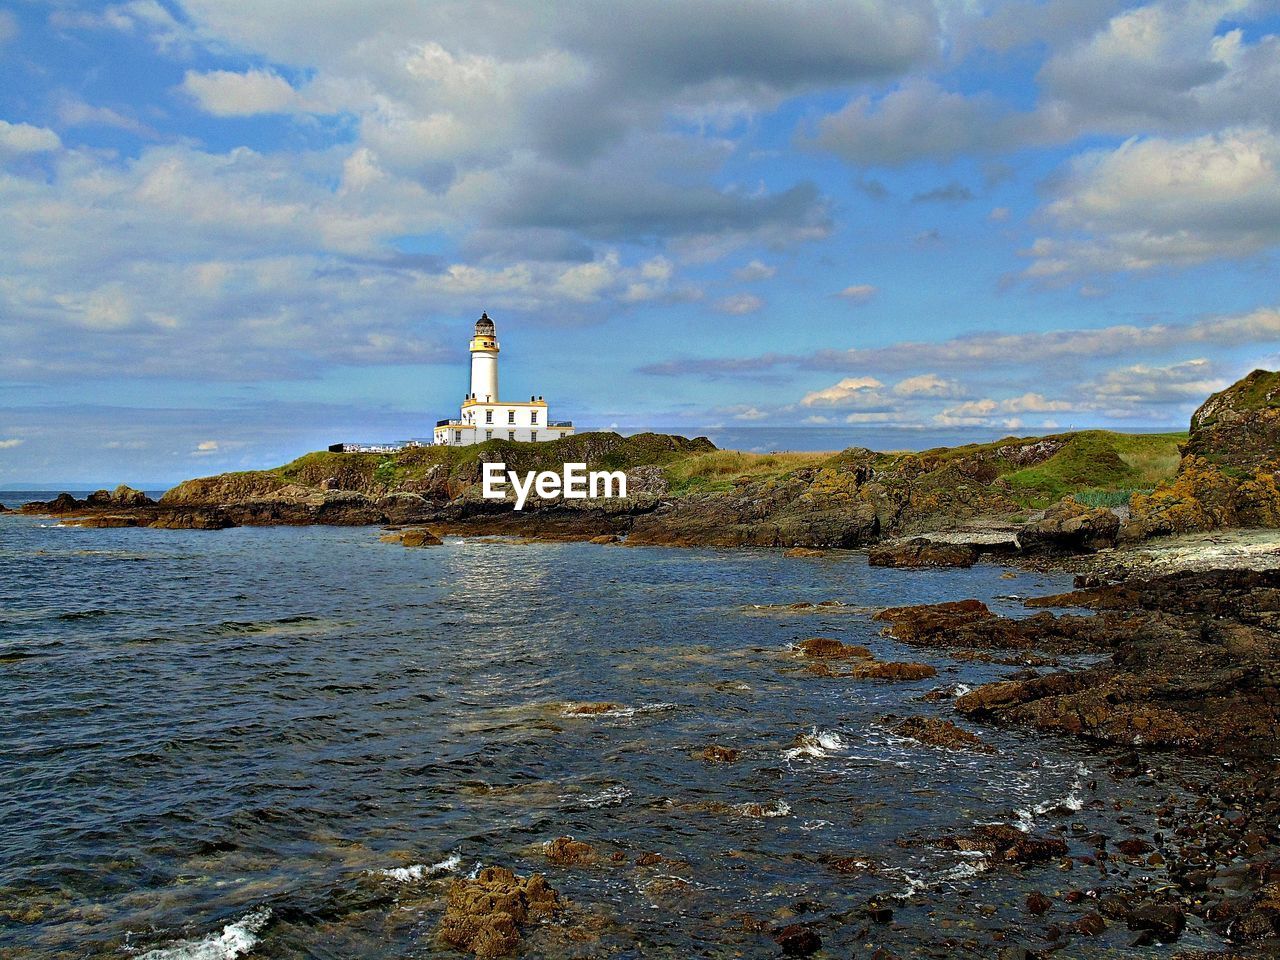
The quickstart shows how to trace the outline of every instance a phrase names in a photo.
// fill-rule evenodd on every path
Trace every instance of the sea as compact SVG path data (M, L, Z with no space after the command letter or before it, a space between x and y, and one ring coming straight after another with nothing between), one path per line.
M904 647L884 635L871 614L885 606L978 597L1007 615L1024 615L1023 597L1069 589L1069 577L980 563L970 570L911 571L871 568L859 551L797 559L777 551L654 548L455 537L426 550L379 542L379 528L287 527L195 531L67 528L50 519L6 513L0 528L0 958L129 957L162 960L455 956L435 936L449 885L491 864L544 875L569 906L555 921L525 932L524 957L777 957L770 931L799 922L821 936L823 956L990 956L1009 945L1045 950L1050 923L1062 928L1096 906L1097 891L1119 882L1115 867L1090 863L1098 837L1152 836L1155 810L1194 801L1183 785L1214 774L1189 760L1144 758L994 725L964 724L996 748L990 754L925 747L893 732L906 715L953 717L952 696L1020 669ZM915 683L880 683L811 676L790 648L812 635L864 644L882 659L928 661L939 675ZM1014 870L936 842L992 822L1065 839L1073 859ZM1135 935L1115 923L1100 937L1071 939L1069 957L1166 956L1169 948L1129 946ZM548 863L546 844L566 835L594 846L597 862L567 867ZM738 763L706 764L699 754L712 743L740 750ZM1217 943L1193 918L1180 947L1209 949ZM1162 867L1136 862L1123 873L1159 886ZM1032 890L1054 901L1047 918L1025 909ZM829 600L842 605L800 609L775 606ZM5 493L10 504L51 492ZM609 704L577 716L577 703Z

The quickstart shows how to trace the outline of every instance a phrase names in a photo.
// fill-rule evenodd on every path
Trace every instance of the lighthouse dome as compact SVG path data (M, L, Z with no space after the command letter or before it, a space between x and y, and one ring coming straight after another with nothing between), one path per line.
M495 326L493 321L488 316L486 311L479 320L476 321L475 328L475 336L482 336L491 337L495 336Z

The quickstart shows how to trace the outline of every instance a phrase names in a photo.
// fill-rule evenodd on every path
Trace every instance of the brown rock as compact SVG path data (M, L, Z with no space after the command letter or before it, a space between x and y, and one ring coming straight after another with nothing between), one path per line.
M1107 922L1099 913L1089 912L1080 917L1071 924L1070 928L1073 932L1083 936L1094 937L1099 935L1107 929Z
M1044 862L1065 854L1068 848L1065 842L1055 837L1042 837L1024 832L1013 826L1004 824L988 824L976 827L970 834L944 838L937 843L941 848L969 852L978 851L986 854L993 862L1025 865Z
M443 944L470 952L482 960L508 955L518 948L521 927L542 921L562 909L559 899L540 873L522 879L506 868L487 867L473 879L455 879L448 890L445 912L436 934Z
M818 951L821 947L821 938L812 930L797 924L783 926L772 934L772 939L781 947L783 956L808 956Z
M705 748L699 755L702 761L708 763L734 763L740 759L741 753L740 749L713 744Z
M400 536L400 542L405 547L410 548L440 545L444 542L429 530L422 528L404 530Z
M993 752L993 748L979 737L949 721L931 717L920 716L907 718L895 728L895 733L927 745L956 750L975 750L981 752Z
M926 538L915 538L910 540L882 544L871 548L868 555L869 565L877 566L907 568L970 567L977 561L979 554L975 547L965 544L955 544L933 541Z
M568 704L563 707L562 713L566 716L593 716L607 713L621 709L621 705L613 702L581 702Z
M548 862L559 866L582 865L595 862L598 858L598 854L592 846L584 842L575 840L571 837L563 836L548 843L545 851Z
M804 657L810 659L866 659L871 657L871 651L862 645L849 645L833 638L815 637L805 639L794 644L794 649Z
M225 514L215 510L191 509L168 509L161 512L148 526L159 529L181 529L214 530L226 529L235 525Z
M927 664L907 662L894 662L866 661L854 665L851 670L843 675L856 679L884 681L914 681L935 676L937 672L933 666Z
M1018 534L1019 545L1024 552L1068 552L1095 550L1115 545L1120 527L1120 518L1109 509L1085 507L1069 495L1047 510L1042 519L1023 525Z
M784 551L783 556L789 558L826 557L826 551L819 549L807 547L794 547Z
M588 542L592 544L597 544L601 545L614 544L621 542L618 536L611 534L606 534L590 538Z
M1039 916L1044 914L1052 908L1052 901L1045 895L1037 891L1034 891L1026 896L1025 905L1028 912L1034 915Z

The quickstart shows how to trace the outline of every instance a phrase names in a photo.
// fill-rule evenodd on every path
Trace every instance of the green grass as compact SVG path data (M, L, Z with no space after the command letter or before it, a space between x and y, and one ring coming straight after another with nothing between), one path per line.
M1028 506L1044 507L1069 494L1078 498L1091 497L1110 506L1127 501L1129 492L1135 489L1148 489L1173 476L1180 460L1178 444L1187 438L1184 433L1146 434L1122 434L1105 431L1084 431L1066 436L1064 446L1052 457L1037 465L1003 474L1014 493L1014 498Z
M791 452L762 454L712 448L706 442L646 433L625 438L613 433L588 433L539 444L493 440L476 446L411 448L391 455L316 452L306 455L271 472L288 482L315 487L332 478L340 488L382 492L403 488L443 467L453 491L478 481L481 459L501 459L513 470L559 470L564 462L585 462L593 469L625 469L652 464L661 467L674 495L732 491L739 483L781 480L798 470L818 468L841 471L869 466L892 482L901 459L912 455L926 471L908 482L927 490L932 475L937 483L955 483L953 474L934 471L969 460L988 476L998 476L1009 486L1010 498L1025 510L1043 508L1069 494L1088 505L1122 506L1134 491L1151 489L1176 474L1185 433L1125 434L1096 430L1036 438L1007 438L991 443L930 450L918 454L876 453L855 448L837 453ZM1059 446L1054 455L1031 466L1018 466L1027 460L1026 447L1049 442Z
M730 450L717 450L673 461L665 466L664 472L674 494L729 491L739 479L759 480L776 479L801 468L818 466L831 458L831 453L777 453L761 454Z

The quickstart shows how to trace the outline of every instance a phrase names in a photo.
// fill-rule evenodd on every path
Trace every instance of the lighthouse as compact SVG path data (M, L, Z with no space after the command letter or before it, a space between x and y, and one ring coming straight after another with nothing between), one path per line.
M498 384L498 358L500 349L496 336L495 325L485 311L475 325L475 332L470 344L471 363L470 398L484 402L497 401L499 397Z
M476 323L469 347L471 367L469 389L462 403L459 417L437 421L433 437L435 445L470 445L492 440L535 442L557 439L575 432L572 421L554 421L550 419L548 404L542 396L533 394L527 402L502 399L499 390L498 368L499 346L494 322L485 311Z

